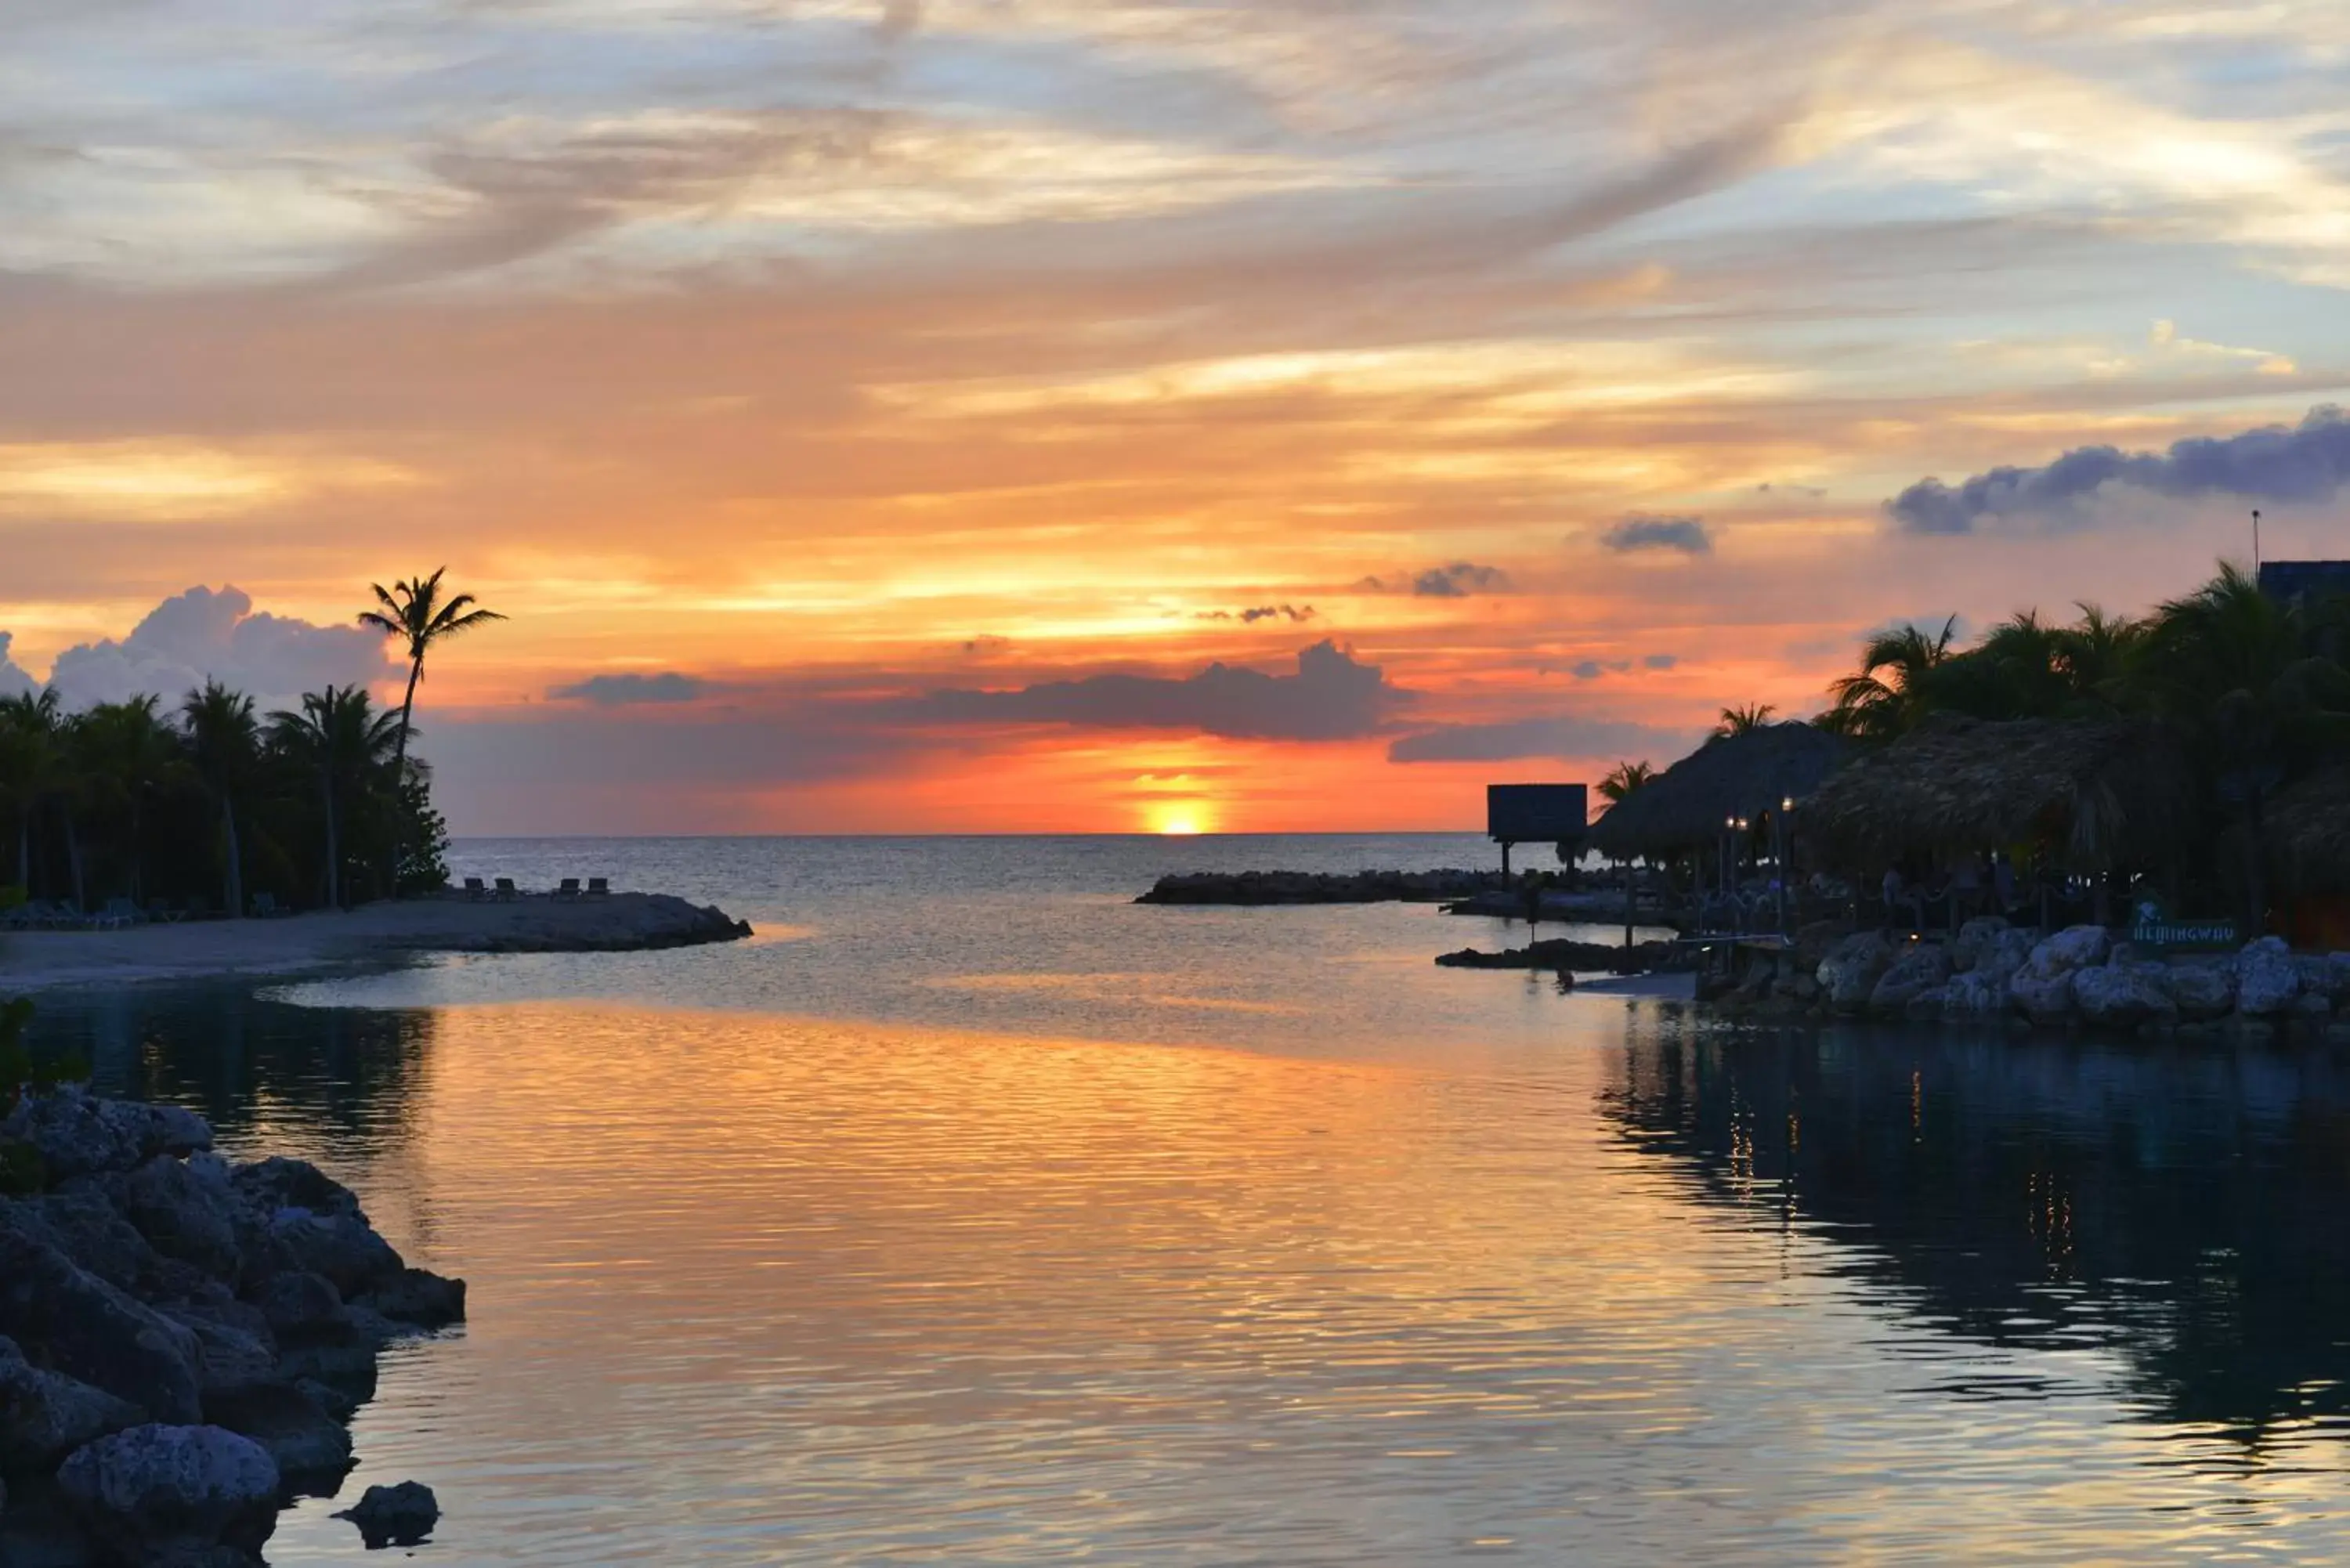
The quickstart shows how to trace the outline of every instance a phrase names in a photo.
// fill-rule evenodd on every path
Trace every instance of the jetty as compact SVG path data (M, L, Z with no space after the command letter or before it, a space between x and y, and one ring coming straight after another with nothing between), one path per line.
M754 934L748 923L673 895L624 892L592 898L536 893L472 898L463 893L261 919L149 923L118 929L21 930L0 933L0 989L14 992L236 975L281 976L426 953L510 953L649 950L737 940Z

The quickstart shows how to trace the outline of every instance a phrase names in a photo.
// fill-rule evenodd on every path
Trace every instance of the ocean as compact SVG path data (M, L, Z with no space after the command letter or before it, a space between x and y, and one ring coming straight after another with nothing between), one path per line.
M301 1154L346 1180L412 1260L470 1279L472 1322L458 1334L396 1346L354 1428L362 1465L344 1489L414 1478L436 1489L447 1517L422 1559L445 1564L1217 1564L2078 1563L2333 1561L2349 1549L2350 1076L2328 1052L1846 1028L1782 1033L1727 1030L1656 995L1432 965L1443 950L1523 940L1523 929L1412 907L1168 909L1131 903L1163 871L1487 865L1492 848L1468 835L1369 837L511 840L459 843L453 868L539 886L586 875L718 903L760 928L752 942L659 954L460 958L294 984L173 986L50 1001L38 1027L92 1054L104 1086L200 1108L234 1152ZM289 1511L270 1551L280 1565L363 1560L358 1534L314 1500Z

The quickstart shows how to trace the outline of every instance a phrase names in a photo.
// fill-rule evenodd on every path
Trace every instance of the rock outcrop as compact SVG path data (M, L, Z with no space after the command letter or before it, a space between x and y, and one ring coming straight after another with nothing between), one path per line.
M1565 974L1575 972L1614 974L1633 974L1663 971L1686 967L1686 962L1669 943L1642 943L1629 948L1563 940L1536 940L1524 948L1492 952L1468 949L1438 956L1435 961L1440 967L1478 969L1530 970Z
M0 1562L249 1563L289 1495L331 1496L352 1464L347 1420L373 1390L376 1354L387 1341L463 1320L464 1283L413 1268L371 1227L355 1195L306 1162L276 1158L236 1167L211 1153L211 1129L187 1111L107 1100L70 1088L26 1099L0 1125L21 1169L28 1154L42 1189L0 1199L0 1471L23 1506L0 1501Z
M73 1453L57 1470L57 1487L106 1559L124 1563L217 1563L225 1551L256 1555L275 1529L281 1480L277 1467L261 1445L214 1426L143 1425L91 1442Z
M1877 931L1855 932L1836 944L1819 965L1814 977L1828 1005L1838 1012L1857 1012L1866 1004L1895 958L1894 946Z
M2247 1018L2272 1018L2286 1013L2302 992L2302 973L2287 944L2281 938L2266 937L2249 944L2239 955L2235 966L2237 1012Z
M411 1480L390 1486L370 1486L358 1505L335 1516L350 1521L360 1531L366 1546L371 1550L388 1547L408 1547L421 1543L437 1525L441 1515L436 1497L429 1488Z
M1135 901L1142 905L1240 906L1434 902L1468 898L1488 891L1506 890L1506 884L1497 872L1458 870L1368 871L1341 874L1274 870L1235 873L1195 873L1165 876Z

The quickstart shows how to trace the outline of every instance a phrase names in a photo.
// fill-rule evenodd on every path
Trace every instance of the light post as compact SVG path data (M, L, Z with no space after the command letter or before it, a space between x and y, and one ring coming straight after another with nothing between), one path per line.
M1774 843L1774 857L1777 867L1777 907L1779 932L1783 939L1789 937L1789 881L1791 873L1788 857L1787 820L1794 804L1790 796L1783 798L1773 823Z
M1742 816L1736 820L1731 846L1732 854L1733 898L1732 899L1733 930L1742 933L1743 925L1743 907L1736 890L1737 874L1751 835L1751 822Z

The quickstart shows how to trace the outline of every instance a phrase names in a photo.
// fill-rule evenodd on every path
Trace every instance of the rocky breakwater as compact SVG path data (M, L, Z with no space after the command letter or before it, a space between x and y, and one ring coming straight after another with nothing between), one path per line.
M1274 870L1234 873L1192 873L1163 877L1135 902L1147 905L1248 906L1416 902L1439 903L1469 898L1508 886L1497 872L1448 869L1422 871L1366 871L1338 874Z
M235 1165L213 1153L210 1126L186 1110L99 1098L70 1087L26 1096L0 1124L0 1168L12 1196L0 1197L0 1559L12 1568L148 1563L212 1568L255 1563L281 1508L296 1496L333 1496L353 1462L348 1419L374 1391L377 1352L389 1342L463 1321L464 1283L411 1268L369 1222L354 1195L307 1163L282 1158Z
M1837 1017L1921 1022L2008 1023L2025 1027L2199 1035L2269 1035L2282 1031L2350 1044L2350 954L2294 954L2280 938L2264 938L2231 953L2166 958L2144 952L2098 925L2076 926L2045 936L1993 919L1970 921L1949 942L1889 938L1882 933L1814 934L1783 962L1758 959L1742 977L1710 987L1704 999L1734 1014L1780 1020Z
M1689 969L1692 961L1669 942L1646 942L1628 947L1556 939L1534 941L1524 948L1492 952L1471 949L1440 955L1434 961L1440 967L1488 970L1519 970L1571 974L1575 972L1617 975L1634 975Z
M665 894L619 893L594 898L563 898L543 895L483 901L456 897L388 907L383 944L440 950L500 953L652 950L731 941L752 937L753 927L713 906L698 906L682 898ZM404 928L398 918L408 911L416 912Z

